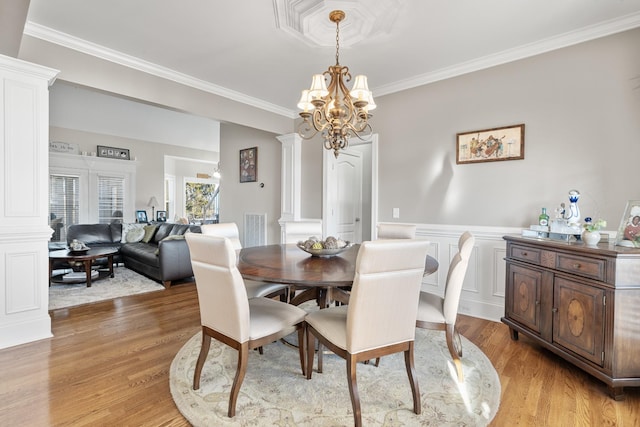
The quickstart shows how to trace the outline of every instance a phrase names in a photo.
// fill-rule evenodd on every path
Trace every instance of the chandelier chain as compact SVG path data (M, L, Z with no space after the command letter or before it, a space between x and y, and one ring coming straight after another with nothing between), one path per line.
M336 65L339 65L339 26L340 20L336 21Z

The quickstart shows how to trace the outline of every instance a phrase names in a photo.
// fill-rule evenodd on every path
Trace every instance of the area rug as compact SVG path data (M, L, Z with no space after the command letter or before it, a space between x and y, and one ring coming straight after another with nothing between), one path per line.
M108 278L92 281L92 287L87 287L85 283L74 284L58 283L52 283L49 289L49 310L63 308L110 299L131 295L145 293L164 289L163 285L133 271L124 267L116 267L114 270L114 278Z
M170 370L170 390L178 409L193 426L353 426L352 408L348 391L345 360L331 354L324 354L323 374L317 373L317 356L315 361L313 377L309 381L301 374L297 350L279 341L265 347L263 356L256 352L250 354L247 372L238 397L236 416L232 419L227 417L229 391L234 377L238 352L214 340L201 375L201 387L197 392L192 389L193 374L201 343L201 334L197 333L181 348L172 362ZM416 329L415 362L421 395L422 413L417 416L413 411L413 401L402 354L383 357L379 366L358 364L357 377L364 426L485 426L494 418L499 406L501 389L498 375L488 359L477 347L463 337L463 367L466 381L458 386L443 332Z

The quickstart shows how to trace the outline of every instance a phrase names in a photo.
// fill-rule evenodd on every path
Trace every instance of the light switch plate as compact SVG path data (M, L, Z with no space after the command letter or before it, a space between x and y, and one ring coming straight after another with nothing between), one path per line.
M395 219L399 219L400 217L399 208L393 208L392 218L393 217Z

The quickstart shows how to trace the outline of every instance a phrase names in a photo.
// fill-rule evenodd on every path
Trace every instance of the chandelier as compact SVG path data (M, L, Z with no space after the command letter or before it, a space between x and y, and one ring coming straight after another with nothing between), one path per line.
M333 150L336 158L339 154L339 150L347 148L350 137L354 135L363 140L373 132L368 120L372 115L368 113L376 107L372 93L367 86L367 77L363 75L356 75L353 87L350 92L344 84L352 79L348 67L339 65L339 24L345 17L345 13L340 10L334 10L329 14L329 19L336 24L336 64L323 73L314 75L310 89L302 91L302 95L297 106L304 111L299 113L303 120L298 129L298 134L305 139L312 139L319 131L324 139L324 147L329 150ZM327 88L326 78L330 80Z

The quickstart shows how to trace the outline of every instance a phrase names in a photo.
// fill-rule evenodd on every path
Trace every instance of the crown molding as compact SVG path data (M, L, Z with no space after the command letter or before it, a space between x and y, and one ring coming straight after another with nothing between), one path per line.
M213 84L156 64L89 42L29 21L25 25L24 34L83 53L115 63L187 86L229 99L286 117L294 119L298 114L293 110L281 107L257 98Z
M633 13L620 18L611 20L595 25L585 27L575 31L566 33L514 48L438 70L386 85L372 88L377 97L409 89L485 69L570 46L640 27L640 13Z

